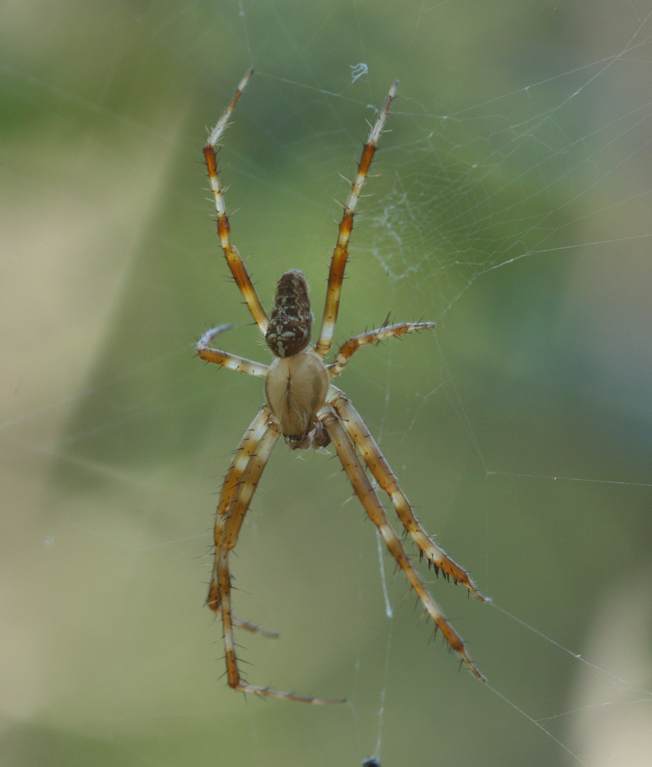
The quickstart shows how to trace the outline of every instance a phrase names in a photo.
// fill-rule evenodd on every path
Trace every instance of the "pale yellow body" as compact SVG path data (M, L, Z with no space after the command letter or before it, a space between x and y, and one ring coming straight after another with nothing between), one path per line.
M287 437L300 438L306 436L316 423L316 414L324 405L329 384L328 372L320 356L311 347L307 347L291 357L275 357L268 370L266 377L265 388L268 405L279 423L282 434Z

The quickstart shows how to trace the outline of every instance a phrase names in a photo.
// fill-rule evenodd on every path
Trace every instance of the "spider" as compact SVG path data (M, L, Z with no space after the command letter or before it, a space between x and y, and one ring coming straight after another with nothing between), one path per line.
M273 448L281 435L291 449L319 448L332 443L357 497L428 614L460 661L479 679L484 678L467 651L463 641L426 588L389 522L369 474L387 495L406 533L436 573L463 585L473 597L485 601L469 574L430 537L415 515L392 470L371 433L348 397L333 383L359 348L388 339L435 328L435 323L423 321L387 324L348 339L339 349L334 361L326 363L333 339L355 210L399 83L394 82L363 147L356 174L344 209L330 266L324 311L319 337L313 348L310 343L312 317L307 284L302 272L295 269L284 273L278 282L273 310L268 318L237 249L232 243L215 149L253 72L247 71L210 135L203 152L217 213L217 232L228 266L250 312L274 357L268 366L213 347L211 341L232 325L221 325L205 331L195 347L201 360L264 379L266 400L246 430L225 475L217 507L213 538L214 560L206 605L222 618L227 682L234 690L259 696L315 704L342 702L250 684L241 676L233 630L240 629L266 636L278 635L235 615L232 608L232 580L228 560L237 543L243 521Z

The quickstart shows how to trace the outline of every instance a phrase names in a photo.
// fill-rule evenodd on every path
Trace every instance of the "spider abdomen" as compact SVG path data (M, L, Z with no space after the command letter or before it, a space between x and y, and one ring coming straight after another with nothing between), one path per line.
M317 411L324 405L329 383L329 376L323 361L311 348L307 348L297 354L287 357L276 357L269 367L265 386L267 402L272 412L279 422L282 434L288 438L299 439L305 437L315 424Z
M312 319L308 291L308 287L303 273L297 268L284 273L278 281L275 300L265 338L268 345L275 356L283 358L290 357L300 352L309 345Z

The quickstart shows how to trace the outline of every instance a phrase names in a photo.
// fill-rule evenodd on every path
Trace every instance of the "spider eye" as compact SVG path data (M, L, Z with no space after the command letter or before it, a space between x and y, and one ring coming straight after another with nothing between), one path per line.
M286 357L294 355L301 351L308 345L310 338L312 319L307 283L303 274L300 270L292 270L283 274L278 282L277 287L275 301L265 338L269 347L277 357Z

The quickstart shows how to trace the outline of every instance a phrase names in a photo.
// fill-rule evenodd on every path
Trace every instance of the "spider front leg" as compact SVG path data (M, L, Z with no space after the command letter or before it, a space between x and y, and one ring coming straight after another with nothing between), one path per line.
M265 435L270 417L270 413L267 407L263 406L258 412L245 432L241 441L233 457L224 479L216 512L213 535L215 559L206 602L209 608L216 613L220 613L221 607L220 594L216 570L217 554L221 549L227 515L230 511L245 473L258 446ZM277 632L267 630L250 621L242 620L232 615L232 623L239 628L268 637L278 637Z
M380 533L389 551L415 591L431 619L442 633L451 649L458 654L462 662L476 678L484 681L484 677L479 670L467 651L462 639L445 617L442 611L428 591L408 558L398 537L387 521L383 508L357 456L354 446L346 432L336 411L327 406L320 413L320 417L331 438L343 467L351 482L355 492L372 522Z
M214 552L220 550L227 515L242 480L243 475L250 463L252 456L261 440L270 416L268 409L264 406L258 412L251 424L247 429L233 458L223 482L214 525ZM232 614L232 621L233 625L244 630L270 638L278 638L278 632L269 630L250 621L241 619ZM209 608L216 613L220 613L221 607L215 560L206 602Z
M263 634L257 625L236 619L232 612L231 597L232 586L229 564L230 552L235 548L245 516L263 472L280 434L266 406L259 412L247 431L224 482L219 504L214 537L216 549L215 554L214 576L209 591L209 607L222 615L226 668L228 684L231 688L247 694L313 704L323 704L338 703L343 701L301 695L272 688L249 684L241 676L235 647L234 628L238 627Z
M419 549L420 555L426 557L429 566L433 566L437 574L441 571L445 577L452 579L454 583L460 583L474 596L482 601L486 601L486 597L480 593L468 572L454 560L432 539L416 516L407 497L401 489L395 475L374 438L358 412L346 395L335 387L331 387L335 394L329 400L340 418L343 427L355 446L375 480L387 494L406 532L412 539Z
M350 338L339 348L335 362L328 365L329 377L333 379L339 376L349 360L357 350L366 345L378 343L388 338L399 338L409 333L432 329L436 326L436 322L424 321L417 322L404 322L385 325Z
M219 349L214 348L209 345L214 337L223 332L232 328L232 324L224 324L208 330L201 336L196 345L196 350L199 357L205 361L213 363L225 368L257 377L265 377L268 370L268 366L227 352Z
M209 606L221 614L223 627L226 669L229 687L249 693L248 685L241 679L235 648L233 629L237 626L258 632L259 627L247 621L239 621L234 617L231 606L231 578L228 559L231 550L235 547L244 518L258 483L278 436L276 430L271 427L268 413L264 407L261 411L265 416L265 423L257 439L253 430L249 430L247 450L243 450L236 460L235 472L227 474L219 504L214 537L216 546L213 578L209 592ZM244 464L246 459L246 467L241 472L236 463ZM253 423L258 424L259 413Z
M236 247L231 243L230 232L230 225L226 212L224 193L219 174L216 149L243 91L253 73L251 69L246 72L224 112L211 132L203 152L211 188L214 198L217 217L217 232L228 266L254 320L264 335L266 331L268 323L267 317L245 266Z

